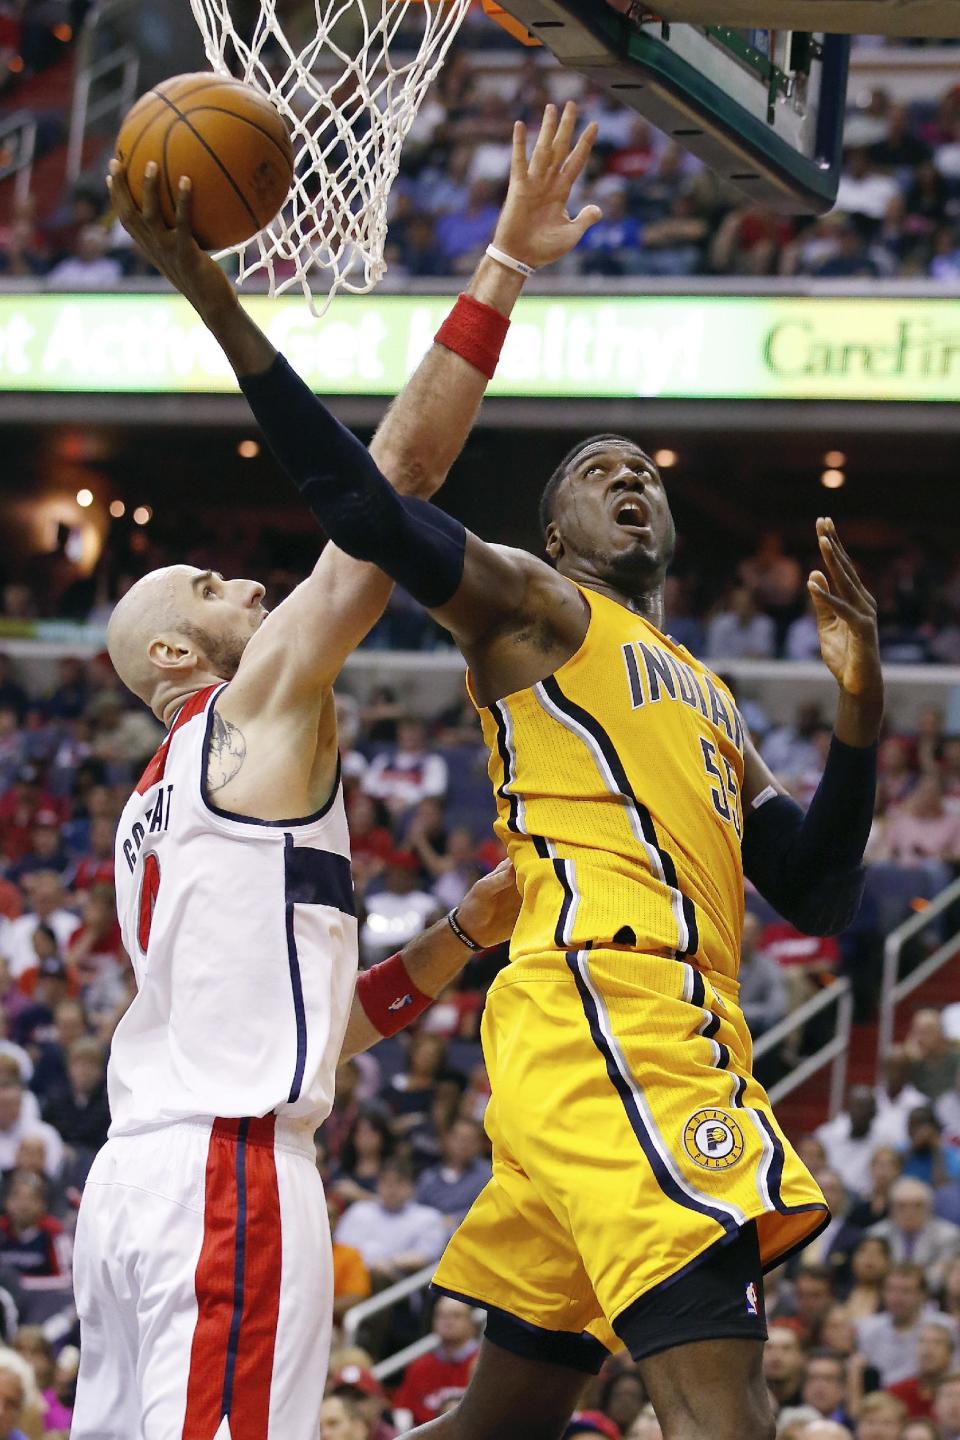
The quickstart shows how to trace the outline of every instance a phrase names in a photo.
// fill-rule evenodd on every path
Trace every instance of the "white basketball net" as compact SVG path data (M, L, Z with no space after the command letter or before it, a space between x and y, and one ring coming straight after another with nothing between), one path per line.
M313 0L316 31L298 51L286 36L278 10L302 23L303 9L280 0L260 0L260 15L252 35L237 32L231 14L231 0L190 0L212 69L256 86L278 108L291 126L295 158L295 181L283 211L255 240L233 248L240 261L238 283L256 272L264 272L272 296L299 284L315 316L323 314L338 290L368 293L384 275L388 195L399 168L402 144L470 6L470 0Z

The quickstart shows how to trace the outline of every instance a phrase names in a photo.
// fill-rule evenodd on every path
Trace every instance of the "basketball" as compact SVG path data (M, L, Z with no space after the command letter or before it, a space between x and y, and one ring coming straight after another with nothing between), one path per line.
M286 124L277 109L253 87L212 73L201 72L173 77L147 91L129 111L117 137L116 154L125 171L134 202L142 207L144 171L151 160L158 164L158 194L164 220L173 225L180 176L192 180L192 231L199 245L212 251L249 241L273 219L286 200L293 178L293 148Z

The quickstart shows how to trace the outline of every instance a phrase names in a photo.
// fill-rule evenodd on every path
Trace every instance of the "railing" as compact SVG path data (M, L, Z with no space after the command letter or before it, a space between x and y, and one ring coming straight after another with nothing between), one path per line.
M382 1312L401 1300L426 1288L431 1281L435 1268L435 1264L430 1264L352 1307L346 1314L343 1324L344 1341L348 1345L356 1344L358 1330L365 1320ZM434 1349L439 1342L437 1337L431 1334L423 1337L399 1352L377 1363L372 1370L377 1379L381 1379L401 1368L417 1357Z
M37 139L37 125L35 117L28 111L22 110L14 113L0 123L0 181L15 175L14 194L16 202L23 202L29 193Z
M832 1065L830 1086L829 1113L831 1119L842 1109L846 1085L847 1062L853 1018L853 998L850 983L846 978L841 978L814 996L761 1036L754 1046L754 1070L758 1059L769 1054L811 1019L832 1005L837 1007L836 1032L833 1038L813 1054L805 1057L785 1076L769 1089L769 1099L775 1104L791 1093L812 1076L828 1065Z
M799 1064L770 1090L770 1099L776 1103L829 1063L833 1066L830 1091L830 1118L842 1108L846 1082L846 1070L853 1014L853 999L849 980L841 978L793 1012L761 1037L754 1049L754 1059L769 1053L811 1019L832 1005L837 1006L837 1028L833 1039ZM366 1320L383 1312L399 1301L424 1289L429 1285L435 1266L429 1265L352 1307L344 1318L343 1328L345 1344L356 1345L359 1329ZM438 1336L427 1334L398 1352L376 1363L372 1372L379 1381L402 1369L416 1358L435 1349L439 1343Z
M394 1354L375 1363L372 1368L372 1372L377 1380L382 1381L399 1371L421 1356L431 1352L439 1346L440 1338L431 1331Z
M75 82L69 134L66 171L68 181L73 184L82 170L84 143L91 128L103 119L112 116L119 120L130 107L136 97L139 57L134 49L126 45L120 45L101 58L86 64L78 70ZM94 88L105 84L105 93L91 99Z
M960 899L960 878L957 878L921 909L889 934L885 942L879 1020L878 1057L880 1065L884 1063L893 1044L896 1008L899 1002L920 986L960 951L960 933L955 934L939 946L907 976L900 980L899 972L903 948L906 942L923 930L938 916Z

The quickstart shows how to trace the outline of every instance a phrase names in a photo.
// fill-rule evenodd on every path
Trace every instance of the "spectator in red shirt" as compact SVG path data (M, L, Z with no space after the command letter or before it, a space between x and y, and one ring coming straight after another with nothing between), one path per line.
M931 1324L921 1327L917 1344L917 1372L914 1376L886 1387L889 1393L897 1397L905 1404L909 1418L929 1418L933 1416L933 1406L936 1389L953 1367L953 1335L942 1324Z
M478 1327L473 1311L469 1305L449 1297L442 1297L433 1312L432 1331L441 1340L437 1349L413 1361L408 1367L402 1383L393 1396L393 1408L411 1411L415 1425L424 1424L438 1416L451 1399L458 1399L465 1389L479 1348Z
M90 822L89 851L81 857L72 876L71 887L75 892L86 891L100 885L114 887L114 856L115 824L113 818L108 815L93 816Z
M90 985L106 972L119 971L123 964L124 954L120 929L116 914L115 894L111 886L97 885L88 891L83 898L81 910L82 922L71 937L65 953L68 964L77 969L82 985Z
M24 1280L68 1276L70 1272L71 1244L60 1223L45 1212L46 1200L44 1183L33 1173L19 1172L10 1178L0 1220L0 1263L14 1271Z
M788 991L790 1009L797 1008L832 979L840 960L839 947L835 936L813 937L804 935L786 921L780 920L767 924L762 932L758 948L762 953L776 960L783 972Z
M21 894L16 885L0 876L0 917L10 920L18 918L22 914L23 904Z
M778 255L794 236L795 228L791 220L760 205L744 205L729 212L717 229L711 243L710 256L712 267L718 273L762 275L773 273Z
M621 1440L622 1432L615 1422L600 1411L576 1411L563 1434L563 1440L590 1440Z
M608 172L628 180L642 179L655 166L657 157L657 134L647 120L637 117L632 123L627 144L612 154L607 165Z
M388 858L394 850L394 843L390 830L378 822L378 802L362 792L355 792L349 807L349 827L352 871L357 889L363 893L372 878L382 873Z
M39 768L31 763L20 770L13 784L0 798L0 852L10 864L15 864L31 853L33 829L38 811L48 809L58 813L55 801L43 792Z

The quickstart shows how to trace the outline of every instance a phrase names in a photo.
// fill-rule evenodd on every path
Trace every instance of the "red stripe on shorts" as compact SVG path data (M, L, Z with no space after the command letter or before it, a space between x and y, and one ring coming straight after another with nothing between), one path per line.
M267 1440L270 1397L279 1313L281 1265L281 1216L274 1148L275 1116L250 1120L247 1136L246 1166L247 1184L247 1221L243 1305L233 1386L230 1425L231 1440Z
M205 1187L204 1234L195 1276L198 1315L191 1350L186 1409L181 1440L211 1440L221 1421L227 1346L233 1316L237 1213L236 1138L240 1121L216 1119L212 1127L208 1150Z
M243 1184L244 1234L238 1238L238 1138L242 1127L239 1119L215 1119L211 1132L206 1169L204 1234L195 1277L198 1316L192 1344L182 1440L211 1440L223 1418L229 1344L233 1335L236 1346L228 1399L231 1440L267 1440L270 1394L279 1306L281 1258L280 1205L273 1145L275 1117L245 1121ZM238 1239L243 1243L243 1287L239 1332L235 1323Z

